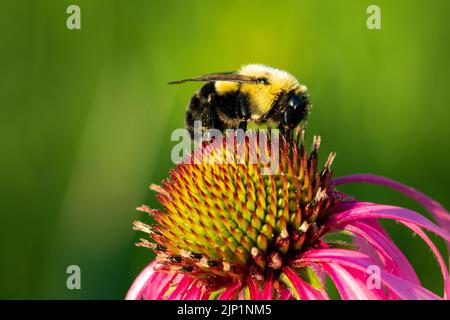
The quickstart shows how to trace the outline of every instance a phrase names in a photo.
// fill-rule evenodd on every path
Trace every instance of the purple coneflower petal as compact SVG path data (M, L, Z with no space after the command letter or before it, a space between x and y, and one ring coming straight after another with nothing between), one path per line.
M386 297L382 290L380 289L373 290L368 288L362 273L354 270L348 270L344 267L337 264L330 263L326 264L322 264L325 271L329 276L335 285L340 295L343 300L371 300L386 299Z
M279 289L279 300L290 300L292 296L292 292L289 290L285 289L281 289L280 291Z
M202 287L198 282L199 281L194 281L187 290L187 291L184 297L183 296L183 300L200 300L203 298L203 294Z
M316 249L305 253L300 259L296 261L296 265L303 266L313 264L318 264L322 265L333 264L344 266L348 269L353 269L362 272L366 272L371 267L376 265L372 258L362 253L356 251L343 249ZM426 289L411 282L391 274L380 268L380 281L397 294L401 299L418 300L416 299L433 300L441 300L442 298Z
M334 179L333 182L334 186L350 183L366 183L385 186L401 192L417 202L421 205L434 216L438 224L448 232L450 232L450 214L443 206L433 199L418 191L413 188L388 178L383 177L371 174L355 174L353 175L345 176Z
M325 300L329 299L325 292L316 289L306 282L301 279L294 270L286 266L283 270L284 275L288 278L292 285L291 289L294 291L294 295L297 295L300 299L305 300Z
M427 235L422 229L412 224L404 224L408 227L414 232L422 238L430 248L435 256L436 258L442 273L444 282L444 299L448 299L450 296L450 285L449 272L446 264L439 250Z
M385 270L401 277L418 285L421 285L419 280L413 268L410 263L398 247L394 243L378 221L370 219L367 219L362 221L354 221L342 227L345 230L353 234L353 243L358 247L358 251L366 254L373 258L375 262L379 263ZM388 289L386 289L387 293L386 299L393 300L400 298L395 293Z
M375 247L366 240L360 236L354 233L353 235L352 233L352 242L355 247L357 250L366 254L376 261L379 264L385 266L387 270L391 270L393 269L389 267L389 261L386 261L386 260L383 254L378 251ZM346 231L349 232L349 230Z
M180 277L180 279L176 284L176 286L174 290L168 295L166 299L169 300L182 300L187 291L192 285L194 283L194 279L190 277L181 274L177 277Z
M417 213L407 209L391 206L379 205L368 203L344 203L337 210L344 210L332 217L328 223L331 225L335 224L339 229L339 224L358 219L381 218L393 219L402 223L420 236L430 247L437 259L443 275L444 283L444 297L447 298L450 294L450 282L447 267L439 251L428 237L418 226L423 227L439 235L448 241L450 241L450 237L446 231L440 228L424 217ZM399 263L399 267L405 267L406 265ZM402 259L397 254L396 259Z
M127 294L125 298L127 300L134 300L141 299L143 296L148 284L152 283L153 279L159 275L155 272L154 267L157 263L156 259L146 267L138 276L134 281Z
M239 289L241 289L242 285L243 284L239 281L236 281L232 282L227 286L225 290L221 295L218 300L229 300L233 299L236 295Z
M272 272L269 272L267 279L264 286L263 291L261 295L261 299L264 300L272 300L273 298L272 294L273 286L273 276Z
M147 286L143 296L144 300L160 300L164 299L168 291L173 280L177 274L171 273L160 272L156 271L156 276L148 283L152 285Z
M260 293L259 293L257 284L253 278L254 277L249 277L247 280L247 284L249 292L249 296L250 300L261 300L261 298Z
M344 202L336 206L336 212L340 212L333 215L325 224L326 228L333 228L351 221L367 219L379 219L381 218L390 219L404 223L411 223L425 228L437 234L446 240L450 242L450 236L446 231L439 227L423 216L411 210L394 206L385 205L381 205L365 202Z
M395 270L388 260L379 252L366 240L357 235L353 235L353 243L356 247L358 251L368 255L378 264L384 268L388 272L393 273ZM400 298L396 294L387 288L383 284L383 289L387 300L397 300ZM409 260L408 263L409 265Z
M336 186L348 183L367 183L385 186L398 191L404 194L417 202L435 218L438 224L448 232L446 233L450 233L450 213L438 202L413 188L388 178L383 177L371 174L353 174L355 175L344 176L333 180L333 184ZM422 232L415 232L419 234L430 247L436 256L444 276L444 289L446 298L450 297L450 283L448 273L445 262L443 260L439 252L426 235ZM447 247L449 254L449 260L450 258L450 242L447 238Z
M375 227L378 222L376 221L355 221L341 227L342 229L350 232L354 235L372 245L376 253L382 257L382 261L386 270L392 272L397 275L401 276L407 280L420 286L420 282L413 268L407 259L385 232L382 232L381 226Z

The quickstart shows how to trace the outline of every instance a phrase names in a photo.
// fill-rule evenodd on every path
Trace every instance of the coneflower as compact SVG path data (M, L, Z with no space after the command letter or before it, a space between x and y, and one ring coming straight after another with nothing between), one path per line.
M297 134L297 140L293 147L281 142L279 170L270 175L262 174L261 169L267 165L262 158L278 150L271 149L267 135L262 139L245 139L237 151L230 153L223 142L216 141L203 147L202 161L194 163L179 163L170 173L170 177L159 186L151 186L165 210L154 210L144 205L136 209L150 215L156 223L151 225L138 221L134 222L134 229L149 234L136 245L149 248L156 253L156 258L136 278L126 297L132 299L329 299L324 282L327 275L333 282L342 299L445 299L450 295L449 271L440 252L422 229L427 229L450 242L450 215L441 205L415 190L386 178L365 174L342 177L333 180L331 167L335 154L330 154L322 169L318 169L318 150L321 139L315 138L309 155L305 149L302 135ZM402 223L425 241L437 258L444 280L444 290L442 298L423 287L409 261L393 242L377 219L391 219ZM337 185L358 182L373 183L393 188L416 200L436 218L438 226L416 212L400 207L357 201L336 190ZM351 235L351 240L336 240L336 234ZM254 154L257 161L239 161L239 156L248 160ZM198 149L192 156L198 156Z

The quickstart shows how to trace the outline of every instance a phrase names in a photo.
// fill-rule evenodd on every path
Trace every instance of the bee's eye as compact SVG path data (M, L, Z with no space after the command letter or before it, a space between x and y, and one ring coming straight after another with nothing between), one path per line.
M284 121L283 125L287 128L293 128L299 124L300 122L305 120L307 115L308 109L307 111L308 103L308 97L304 94L299 95L291 95L284 110L284 117L283 121Z
M262 77L257 79L258 83L266 85L270 84L269 83L268 79L266 77Z
M289 100L287 105L295 110L302 105L302 101L300 97L297 95L293 95Z

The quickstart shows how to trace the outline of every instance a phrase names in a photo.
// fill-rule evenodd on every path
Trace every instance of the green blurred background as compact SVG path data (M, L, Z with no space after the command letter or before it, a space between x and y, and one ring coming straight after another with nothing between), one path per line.
M449 1L299 1L192 1L113 1L109 0L45 1L3 0L0 4L0 130L2 145L0 163L1 206L0 225L0 298L122 299L134 276L153 258L150 251L134 247L138 234L131 229L132 220L143 217L133 209L142 202L158 208L153 193L146 188L150 182L160 183L172 166L170 159L172 129L182 127L186 103L199 84L168 86L167 81L210 72L234 70L244 63L260 62L290 71L309 87L314 104L309 124L309 142L313 133L322 135L322 159L328 151L336 150L335 175L369 172L390 177L420 189L450 208L449 191L450 47ZM424 244L399 225L385 223L395 240L416 268L425 286L441 294L442 283L436 262ZM352 185L341 189L361 199L406 206L420 210L415 204L395 192L378 187ZM66 267L73 264L81 266L81 290L67 290L66 285ZM366 7L374 3L381 7L382 30L368 30ZM70 3L81 7L81 30L67 30L66 9ZM433 236L441 249L444 243Z

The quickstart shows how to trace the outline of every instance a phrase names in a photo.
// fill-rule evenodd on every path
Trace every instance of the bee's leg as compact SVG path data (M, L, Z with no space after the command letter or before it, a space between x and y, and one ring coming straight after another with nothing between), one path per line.
M247 122L250 118L251 117L248 100L247 99L245 95L241 94L239 94L237 98L237 116L240 121L237 127L237 129L241 129L245 131L247 130Z
M290 147L293 148L294 141L293 136L293 129L288 129L288 131L286 135L287 142Z
M203 127L204 125L206 131L205 133L205 137L207 141L210 141L212 137L211 136L211 131L208 129L215 129L217 128L217 124L216 113L212 105L208 103L206 107L207 109L205 113L206 116L204 121L203 122Z
M196 121L202 121L203 124L202 117L203 109L199 95L196 93L191 99L191 100L186 111L185 120L185 125L188 130L190 134L192 139L194 138L195 129L195 125Z
M286 127L286 125L282 123L281 122L278 128L280 131L281 136L282 136L287 144L292 147L293 145L293 129Z
M208 129L213 129L220 125L220 124L217 118L217 115L210 102L208 96L206 97L202 96L200 91L192 97L187 109L186 114L185 123L186 127L190 133L192 138L194 138L194 134L196 133L204 134L206 130L206 139L212 138L209 135ZM201 131L197 133L196 125L198 126L198 122L202 123L201 124Z
M240 121L237 127L237 129L242 129L244 131L248 130L247 129L247 121Z
M292 108L288 107L287 107L284 112L284 117L282 121L280 123L279 128L282 135L285 139L289 146L293 147L293 129L298 125L299 121L298 114Z

